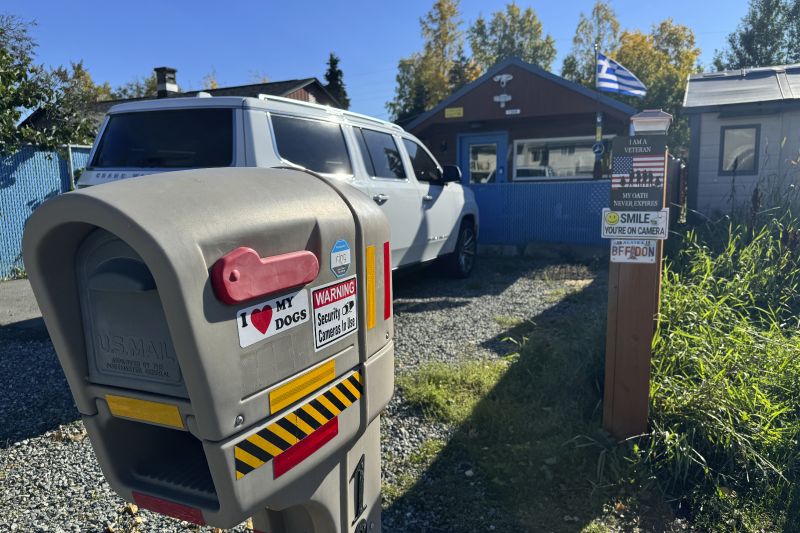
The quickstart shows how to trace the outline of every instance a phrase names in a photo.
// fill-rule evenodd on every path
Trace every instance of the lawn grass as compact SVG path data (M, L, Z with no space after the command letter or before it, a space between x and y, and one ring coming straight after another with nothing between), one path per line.
M428 364L409 374L398 377L398 388L406 401L419 408L427 418L456 427L454 435L431 462L429 455L424 479L388 496L389 503L404 498L422 506L438 502L453 512L439 512L430 530L463 531L614 531L642 521L641 514L660 515L664 507L655 491L642 497L644 485L634 482L627 486L616 482L625 466L612 441L600 427L600 407L604 349L606 285L597 281L558 293L564 299L531 322L515 322L511 331L520 351L505 358L464 362L458 365Z

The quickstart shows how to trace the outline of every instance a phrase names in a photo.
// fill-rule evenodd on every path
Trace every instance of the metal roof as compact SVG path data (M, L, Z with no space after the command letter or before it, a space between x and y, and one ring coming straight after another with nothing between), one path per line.
M703 107L768 102L776 102L796 100L800 99L800 64L787 65L697 74L689 75L683 106L688 110Z

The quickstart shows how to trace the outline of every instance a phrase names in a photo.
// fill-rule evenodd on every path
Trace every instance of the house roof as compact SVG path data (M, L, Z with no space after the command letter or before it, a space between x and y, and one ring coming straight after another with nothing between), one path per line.
M787 65L696 74L689 75L683 106L688 111L697 111L702 108L730 105L769 102L786 102L800 99L800 64Z
M331 100L334 104L339 105L338 101L316 77L309 78L250 84L182 92L177 93L173 96L180 97L196 96L200 91L215 96L233 96L256 97L260 94L264 94L276 96L286 96L297 90L313 85ZM97 103L102 104L107 108L113 105L124 102L151 99L155 96L147 96L138 98L106 100Z
M209 93L213 96L231 96L256 97L260 94L285 97L298 90L312 86L330 100L330 104L324 104L339 107L339 102L316 77L309 78L252 84L175 93L174 97L186 97L195 96L201 92ZM102 122L103 116L111 107L120 103L155 99L155 95L135 98L107 100L98 101L93 104L93 118L98 125ZM20 125L28 125L35 128L45 118L43 110L39 108L29 115Z
M538 66L514 57L493 65L480 77L451 94L432 109L424 113L404 126L406 130L412 130L456 101L479 85L491 79L500 71L512 65L516 66L571 90L588 97L628 115L636 114L636 109L624 103L581 85L556 75Z

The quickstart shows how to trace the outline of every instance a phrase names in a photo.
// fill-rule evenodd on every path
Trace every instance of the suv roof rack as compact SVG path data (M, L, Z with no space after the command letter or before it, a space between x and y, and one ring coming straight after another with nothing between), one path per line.
M401 132L406 131L400 126L393 123L358 113L343 110L333 107L309 102L305 102L294 99L264 94L258 94L257 98L260 100L278 102L305 107L309 107L325 111L326 113L333 114L363 121L375 123Z

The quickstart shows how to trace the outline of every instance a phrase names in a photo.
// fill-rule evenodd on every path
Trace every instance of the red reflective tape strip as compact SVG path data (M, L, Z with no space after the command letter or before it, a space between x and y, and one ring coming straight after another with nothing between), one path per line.
M135 502L139 507L180 520L191 522L200 525L206 525L201 510L178 503L147 495L134 491L132 494Z
M300 463L318 450L325 444L334 438L338 433L338 417L335 417L308 436L273 459L273 473L275 480Z
M386 241L383 246L384 287L384 320L391 318L392 308L392 303L391 286L392 282L391 265L391 258L390 243Z

